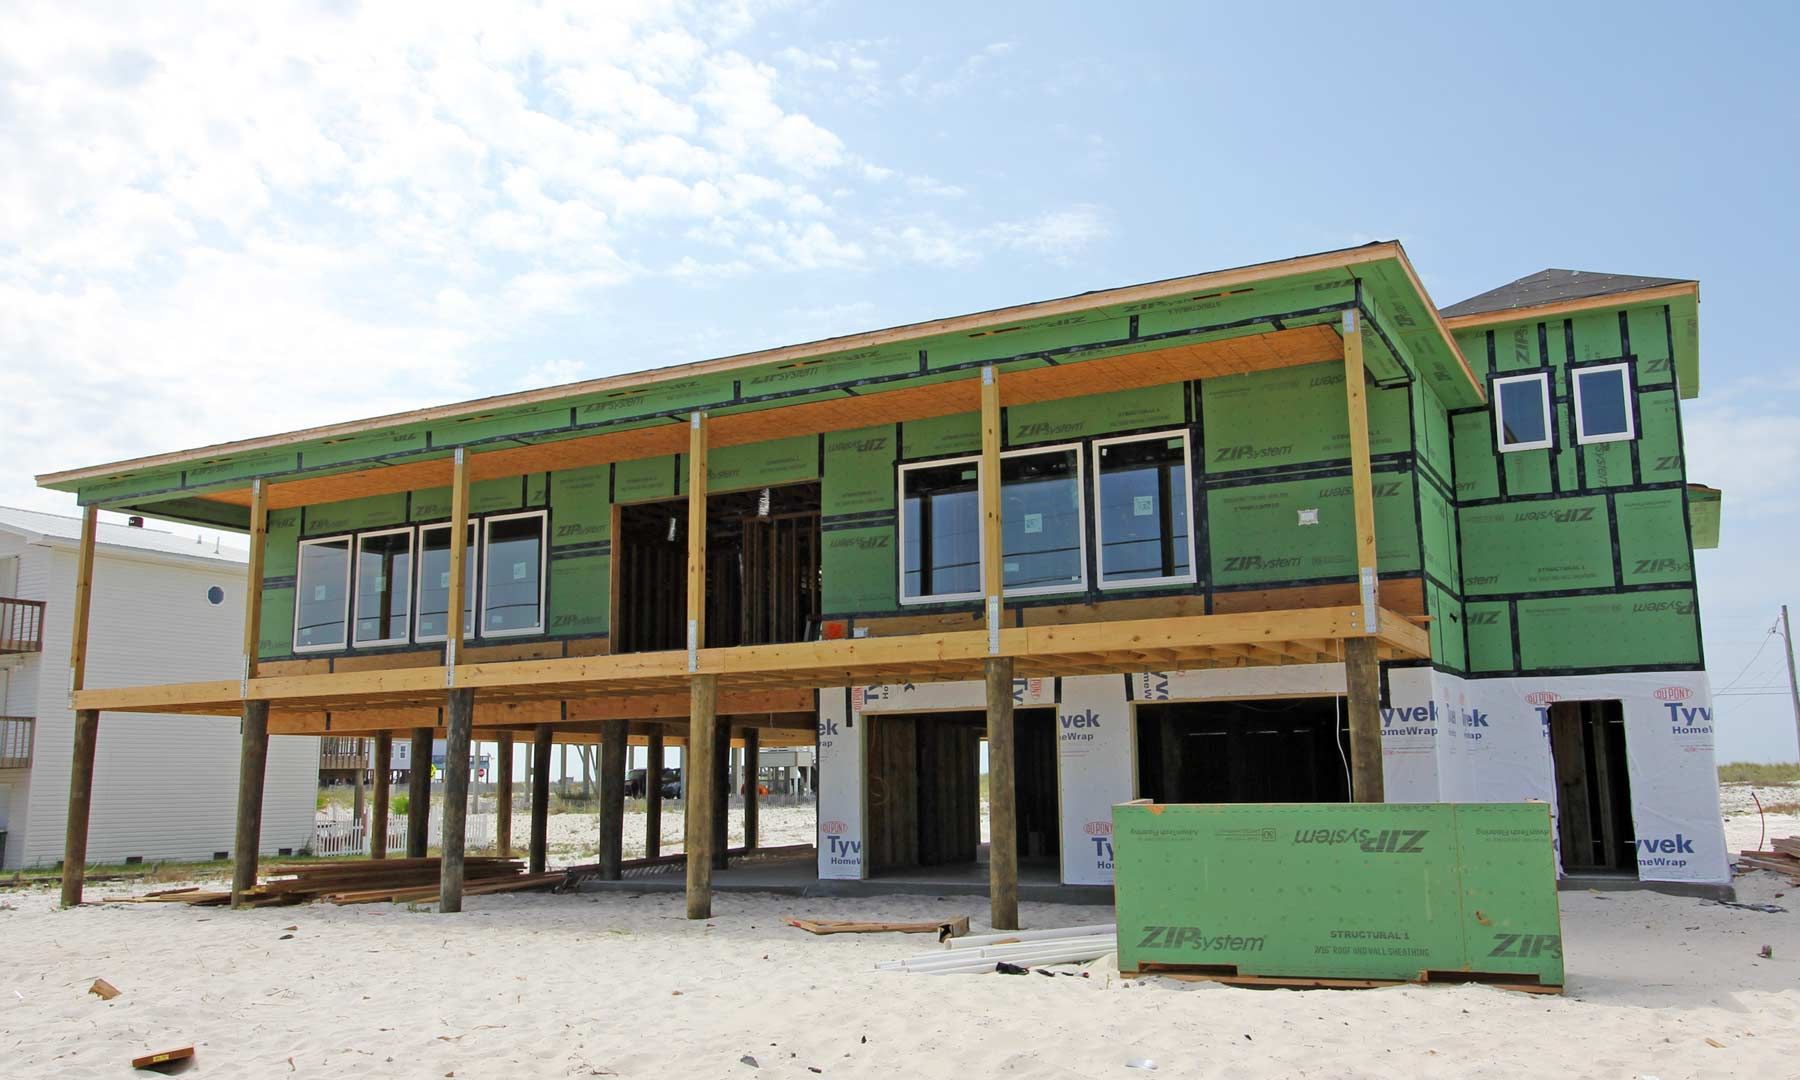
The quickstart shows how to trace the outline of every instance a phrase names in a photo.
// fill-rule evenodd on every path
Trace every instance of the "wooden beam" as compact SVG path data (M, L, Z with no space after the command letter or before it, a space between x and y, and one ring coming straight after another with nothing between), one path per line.
M464 880L466 832L474 694L473 689L452 689L447 693L446 712L446 767L444 783L440 869L439 913L461 912Z
M985 662L986 721L988 742L991 926L997 930L1018 930L1018 866L1013 684L1013 661L1009 658L991 658Z
M752 851L758 848L759 814L758 761L760 746L760 732L755 728L746 728L743 734L744 774L744 835L743 848Z
M707 505L708 417L697 411L690 415L688 494L688 556L686 586L687 671L696 672L698 651L705 647L707 540Z
M1372 636L1344 640L1347 699L1346 716L1348 722L1353 801L1379 803L1385 801L1379 706L1379 686L1380 668L1377 654L1378 642Z
M498 855L502 858L510 858L512 854L512 821L514 737L512 731L503 731L497 734L496 753L496 838Z
M258 677L264 572L267 541L267 483L259 476L252 483L251 493L249 547L244 610L244 623L242 657L242 678L247 692L248 680Z
M450 557L444 657L447 685L455 686L456 667L461 662L465 635L464 617L468 546L469 472L467 451L459 446L454 453L451 489Z
M684 828L685 832L686 914L691 921L711 918L712 842L712 804L718 796L713 778L718 752L716 725L717 676L700 674L691 680L690 742L684 752L688 780L685 790Z
M412 858L424 858L428 850L428 832L434 727L413 728L411 739L408 796L409 802L407 814L407 857Z
M529 872L535 874L545 872L547 864L547 843L550 787L549 779L553 731L547 724L536 728L534 732L531 784L531 828L528 861Z
M662 802L662 788L661 779L665 759L664 736L659 732L648 735L646 743L645 838L645 858L656 858L661 856Z
M99 713L97 709L76 709L61 887L61 903L66 909L82 902ZM69 672L69 703L73 709L84 685L97 527L97 507L84 507L76 573L74 608L71 614L71 636Z
M982 513L980 547L981 572L984 601L984 623L988 637L988 654L1000 653L999 639L1003 614L1003 558L1001 546L1001 446L1003 439L1001 423L999 371L992 365L982 368L981 407L981 459L978 474L978 489Z
M1365 375L1360 312L1353 307L1343 313L1344 354L1356 556L1363 633L1374 634L1379 628L1379 585Z
M257 877L268 744L268 702L245 702L243 713L236 823L233 856L234 869L231 900L234 907L243 905L246 893L256 885Z
M387 856L392 768L392 736L390 732L382 731L374 735L373 783L374 788L371 818L369 825L369 855L372 860L385 860Z
M615 719L604 722L600 747L598 812L599 836L598 854L599 876L602 880L619 880L621 876L625 790L627 767L627 720Z

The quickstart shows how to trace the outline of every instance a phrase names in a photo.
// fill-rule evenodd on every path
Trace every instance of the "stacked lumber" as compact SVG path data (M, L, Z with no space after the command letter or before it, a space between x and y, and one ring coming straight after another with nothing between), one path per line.
M1738 861L1743 865L1785 874L1796 884L1800 884L1800 837L1788 837L1774 840L1767 851L1741 851Z
M431 903L438 899L441 868L439 858L355 860L268 866L266 879L245 893L244 904L255 907L291 905L322 900L338 904L397 902ZM519 860L471 856L465 860L464 896L545 888L562 884L567 876L564 871L526 875ZM181 903L196 906L220 906L230 904L231 893L190 887L153 892L137 898L108 898L107 902L140 903Z

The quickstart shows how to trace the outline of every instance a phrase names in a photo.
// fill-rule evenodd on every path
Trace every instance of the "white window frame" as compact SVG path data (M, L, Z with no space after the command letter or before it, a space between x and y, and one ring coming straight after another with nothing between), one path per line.
M905 479L908 472L919 469L975 464L977 471L977 489L978 503L982 494L985 480L979 455L961 457L936 459L900 464L897 474L897 532L899 540L897 589L900 605L907 606L950 603L981 599L983 594L979 588L973 592L934 594L908 598L905 593L904 566L906 547ZM985 581L985 544L978 544L978 581Z
M1074 480L1077 503L1077 525L1080 578L1076 583L1014 588L1003 587L1004 596L1033 596L1087 591L1087 552L1086 539L1087 527L1084 456L1081 443L1065 443L1016 449L1002 452L1000 456L1002 460L1051 453L1072 453L1076 468ZM1002 580L1004 584L1004 542L1002 538ZM1004 504L1002 500L1002 524L1004 527Z
M415 594L413 589L419 573L411 566L419 547L414 528L410 526L381 529L355 534L351 552L352 578L348 645L352 648L370 648L406 644L409 639L407 635L414 627L416 616L412 609ZM400 636L364 641L357 640L357 628L361 619L360 608L361 557L364 540L390 535L405 535L407 539L407 555L409 567L404 586L407 590L408 616Z
M291 642L294 654L340 651L346 650L355 633L351 616L356 546L354 534L346 533L300 540L297 547L295 574L295 599ZM343 541L346 546L346 563L344 587L344 621L345 639L342 643L328 644L300 645L298 641L299 622L302 597L301 589L302 583L300 571L304 561L303 553L306 547L338 542Z
M478 534L481 540L481 569L478 579L480 595L476 618L476 636L486 638L520 637L545 634L547 624L547 585L549 574L549 539L547 510L537 510L496 515L482 519ZM493 631L486 630L487 605L491 590L488 586L489 562L491 554L490 534L493 524L535 517L539 523L540 545L538 583L538 604L539 618L535 626Z
M1178 584L1192 584L1198 580L1195 537L1196 527L1193 501L1192 440L1190 432L1183 428L1169 431L1098 439L1093 441L1094 464L1093 490L1096 513L1093 519L1097 551L1096 566L1098 589L1133 589ZM1100 456L1103 447L1130 442L1165 440L1180 437L1183 447L1185 481L1182 494L1187 508L1187 547L1189 571L1184 575L1129 579L1107 582L1104 569L1103 498L1100 486L1103 480Z
M1577 444L1588 444L1631 441L1637 437L1635 410L1633 406L1634 389L1629 365L1624 363L1584 366L1570 369L1570 373ZM1617 372L1622 383L1625 408L1625 428L1623 432L1588 435L1585 430L1581 405L1582 395L1581 387L1584 376L1609 372Z
M423 591L423 577L424 531L440 528L448 533L454 526L449 522L439 522L417 526L414 548L415 569L414 578L416 584L413 603L412 624L414 644L445 643L448 634L426 635L419 632L419 621L423 613L419 601ZM471 519L468 524L475 535L471 539L471 548L465 555L477 568L474 584L478 593L482 582L482 565L479 560L483 548L481 542L485 532L480 519ZM472 627L464 633L466 638L478 635L480 628L480 610L474 603L475 597L470 597Z
M1501 453L1554 448L1557 418L1551 401L1548 372L1532 372L1524 374L1495 377L1492 382L1492 404L1494 417L1496 448ZM1529 442L1508 443L1506 439L1501 387L1507 383L1534 381L1538 383L1545 421L1545 438Z

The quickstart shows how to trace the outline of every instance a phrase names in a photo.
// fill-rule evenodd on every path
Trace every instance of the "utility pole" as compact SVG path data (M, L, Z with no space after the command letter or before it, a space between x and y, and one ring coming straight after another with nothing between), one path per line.
M1795 718L1797 739L1800 739L1800 683L1796 679L1796 666L1789 620L1788 606L1784 604L1781 609L1781 623L1785 656L1790 684L1790 692Z

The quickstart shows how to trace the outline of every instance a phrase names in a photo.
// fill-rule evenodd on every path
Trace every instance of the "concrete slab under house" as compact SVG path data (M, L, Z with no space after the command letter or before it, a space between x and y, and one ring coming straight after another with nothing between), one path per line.
M39 482L102 508L248 532L252 558L242 677L171 685L85 687L83 634L73 642L74 700L89 746L103 714L138 712L242 718L245 778L260 773L270 737L341 735L447 740L449 801L472 740L503 739L501 784L510 785L511 739L532 739L541 766L555 741L602 743L600 877L617 879L625 744L683 745L697 776L685 817L688 914L705 918L723 848L723 744L817 746L819 881L986 876L995 927L1015 927L1019 880L1110 885L1110 807L1121 801L1548 801L1555 809L1563 870L1661 881L1728 882L1691 550L1716 543L1719 493L1687 480L1680 403L1698 392L1697 283L1550 270L1439 312L1398 243L1386 242L695 363L46 475ZM460 819L444 820L443 906L460 905ZM981 760L988 766L989 837L979 835ZM256 843L247 836L237 881L254 881ZM71 867L85 842L71 816ZM78 752L72 806L85 798Z

